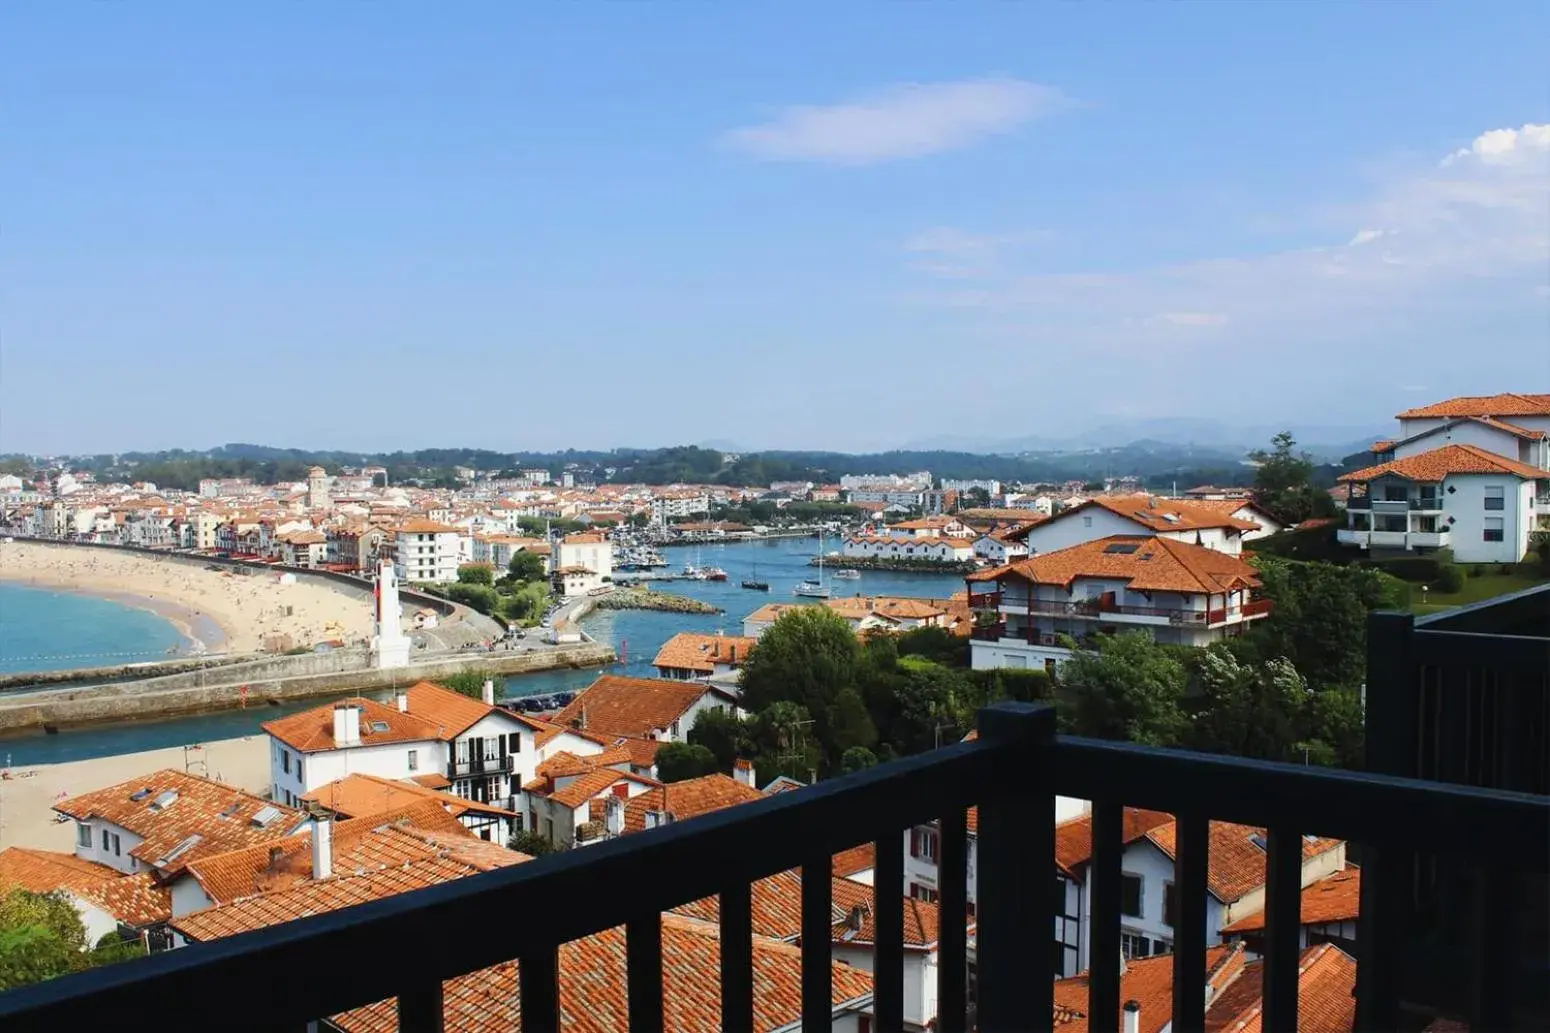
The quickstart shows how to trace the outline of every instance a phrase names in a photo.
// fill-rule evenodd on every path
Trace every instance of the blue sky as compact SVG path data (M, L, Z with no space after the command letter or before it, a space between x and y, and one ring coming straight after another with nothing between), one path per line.
M1381 426L1400 408L1449 394L1550 389L1550 82L1543 62L1550 4L1483 4L409 4L10 4L0 42L0 196L6 200L0 251L0 450L100 451L250 442L363 450L468 444L505 450L734 440L748 447L884 448L937 437L1011 438L1147 417Z

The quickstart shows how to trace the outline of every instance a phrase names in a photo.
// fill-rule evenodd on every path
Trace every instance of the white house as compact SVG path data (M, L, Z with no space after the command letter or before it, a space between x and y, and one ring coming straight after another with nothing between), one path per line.
M262 725L270 740L271 790L275 799L293 802L324 785L357 773L395 780L412 780L431 789L446 789L460 797L510 810L522 784L532 778L538 762L535 738L539 725L494 705L492 684L486 681L483 700L475 700L427 681L396 692L392 706L359 697L280 718Z
M1247 622L1268 616L1272 603L1251 597L1260 584L1257 570L1240 559L1215 549L1182 543L1168 536L1117 535L1015 561L1008 565L968 576L969 604L982 615L971 636L971 666L975 669L1002 667L1042 667L1049 671L1072 655L1060 638L1080 639L1094 633L1144 629L1161 643L1202 646L1241 632Z
M1151 535L1219 551L1234 556L1240 555L1244 534L1263 531L1257 521L1242 519L1211 505L1144 494L1096 496L1036 524L1006 534L1009 540L1023 542L1031 555L1055 551L1114 535Z
M497 577L503 576L517 552L528 551L543 558L546 571L552 550L548 543L542 539L516 535L493 533L473 535L471 543L471 558L474 563L491 565Z
M680 632L665 642L652 662L661 678L686 680L736 677L757 640L749 637L704 634L692 632Z
M400 582L444 583L456 581L462 555L461 532L455 527L426 519L412 519L399 526L397 531L395 566Z
M1539 513L1550 513L1550 472L1471 444L1450 444L1396 458L1343 475L1340 480L1349 486L1345 526L1337 531L1338 542L1358 548L1424 551L1449 547L1460 563L1515 563L1524 556Z
M735 694L711 682L637 678L603 674L553 717L551 723L562 728L574 728L590 733L667 742L686 742L688 732L701 712L709 710L737 710Z
M557 589L564 597L584 594L611 582L613 569L613 544L605 535L595 533L577 533L554 540L550 569L555 579Z
M1539 440L1550 434L1550 394L1505 393L1491 396L1464 396L1407 410L1396 415L1401 429L1400 440L1411 439L1423 432L1453 425L1451 433L1477 434L1474 430L1460 431L1457 426L1462 421L1471 421L1511 432L1526 431L1540 435ZM1520 452L1511 451L1500 454L1536 466L1529 456ZM1495 451L1494 447L1477 437L1451 439L1481 445Z
M1348 866L1304 885L1300 900L1299 947L1304 949L1323 943L1333 943L1353 955L1357 947L1361 872L1359 868ZM1265 953L1264 935L1266 924L1266 913L1261 910L1228 924L1221 931L1223 938L1229 940L1242 939L1249 950L1257 954Z
M996 531L985 534L974 540L973 553L976 558L986 561L993 565L999 566L1028 555L1027 543L1008 539L1006 531Z

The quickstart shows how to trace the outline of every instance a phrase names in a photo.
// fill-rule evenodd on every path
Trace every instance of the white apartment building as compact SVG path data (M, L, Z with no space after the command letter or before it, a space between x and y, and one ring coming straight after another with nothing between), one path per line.
M508 534L475 534L472 538L472 562L490 565L498 578L508 568L513 558L518 552L529 551L541 556L547 569L551 551L549 544L542 539Z
M1062 636L1080 640L1092 634L1144 629L1161 643L1202 646L1242 632L1247 622L1269 615L1271 602L1251 598L1260 583L1257 570L1233 555L1163 536L1117 535L1046 553L1042 553L967 577L970 605L984 616L971 635L971 665L975 670L1002 667L1041 667L1051 671L1072 654L1061 642Z
M853 503L880 503L918 509L924 507L927 489L907 488L859 488L846 490L847 501Z
M849 558L868 558L914 560L925 560L937 562L961 562L972 560L975 554L974 542L968 538L930 537L907 538L890 535L857 535L846 538L842 548L842 556Z
M1426 551L1448 547L1462 563L1511 563L1523 558L1531 530L1550 521L1550 395L1500 395L1480 398L1460 398L1400 413L1401 437L1373 444L1374 465L1340 477L1347 490L1345 525L1336 532L1341 543L1365 550Z
M486 682L483 700L475 700L426 681L396 692L392 706L361 697L314 708L263 724L270 741L271 789L274 799L292 803L320 787L355 773L413 782L429 788L444 789L460 797L510 810L523 783L531 779L538 763L535 736L542 726L494 705L494 684Z
M707 514L710 510L710 498L706 493L695 491L662 493L653 498L651 504L651 516L653 520L659 522L702 514Z
M398 580L405 583L443 583L456 581L461 557L461 534L457 528L426 519L414 519L400 525L397 531L395 567Z
M985 491L988 495L993 496L1001 494L1002 490L1002 484L999 480L991 479L943 479L940 484L940 488L945 491L954 491L962 493L977 489Z
M1149 535L1200 546L1234 556L1240 555L1245 536L1264 530L1256 519L1244 519L1234 515L1238 507L1224 513L1222 506L1143 494L1101 496L1082 501L1030 527L1007 534L1008 539L1025 543L1031 555L1051 552L1114 535Z

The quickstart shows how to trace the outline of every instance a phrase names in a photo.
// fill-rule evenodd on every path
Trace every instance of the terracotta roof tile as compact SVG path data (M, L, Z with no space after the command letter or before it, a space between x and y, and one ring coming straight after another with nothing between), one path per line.
M1140 1033L1159 1033L1171 1023L1172 1003L1172 974L1173 958L1168 955L1128 961L1120 982L1120 1003L1134 999L1140 1006ZM1085 1033L1089 1027L1089 972L1054 981L1054 1030L1058 1033ZM1213 972L1223 966L1235 952L1241 955L1241 947L1215 946L1207 949L1202 989ZM1119 1025L1123 1027L1122 1014Z
M1243 530L1255 530L1259 526L1251 521L1240 520L1217 508L1201 505L1199 501L1165 498L1142 493L1126 495L1098 496L1061 513L1059 518L1069 519L1069 515L1091 506L1097 506L1132 520L1153 531L1177 531L1216 528Z
M1341 475L1338 480L1342 482L1364 482L1386 475L1419 482L1439 482L1451 475L1476 474L1503 474L1530 480L1550 478L1550 473L1472 445L1450 444L1445 446Z
M663 811L671 813L676 821L681 821L739 804L763 799L765 795L757 789L724 774L712 774L660 786L634 796L626 802L624 812L624 829L626 833L644 831L647 811Z
M551 802L563 807L576 808L601 793L608 791L617 783L634 783L649 786L659 785L653 780L609 768L599 768L575 777L566 784L546 794Z
M165 878L174 875L194 859L284 837L292 833L304 820L302 813L223 783L166 768L140 778L62 801L53 808L80 821L103 819L141 836L143 841L129 853L141 862L157 868ZM265 824L254 823L261 816Z
M445 741L455 738L492 713L506 713L491 705L428 681L421 681L407 689L409 714L441 728L440 738Z
M155 873L147 871L119 878L103 880L95 885L70 891L76 896L97 906L122 923L141 929L165 922L171 917L171 893L169 887L156 884Z
M688 670L708 674L712 673L717 665L739 666L745 660L758 639L746 637L680 632L664 643L653 661L653 666Z
M1505 393L1488 396L1461 396L1425 406L1409 409L1397 414L1397 419L1441 418L1475 416L1491 417L1550 416L1550 394Z
M1300 924L1315 925L1356 920L1359 916L1360 888L1360 870L1353 865L1341 870L1304 888L1301 894L1300 911ZM1266 913L1261 910L1222 929L1223 935L1256 932L1265 929Z
M1257 888L1265 885L1267 852L1254 841L1266 835L1266 829L1223 822L1211 822L1209 828L1208 888L1219 900L1228 903L1235 901ZM1168 856L1174 858L1176 826L1171 820L1146 832L1146 837ZM1306 860L1340 846L1340 840L1302 837L1302 856Z
M1089 813L1055 825L1056 864L1069 874L1089 862L1092 855L1092 817ZM1141 838L1154 828L1172 823L1174 819L1169 814L1130 807L1125 807L1122 821L1122 842L1127 845Z
M848 877L875 867L875 843L867 843L833 855L832 871L835 876Z
M444 738L441 729L432 722L364 697L358 697L339 703L326 704L267 722L261 726L265 732L294 749L304 753L334 750L340 748L334 737L334 710L340 705L355 705L360 707L360 747L396 742L435 741Z
M1034 583L1068 588L1076 579L1084 577L1124 580L1131 590L1207 594L1260 585L1257 571L1248 563L1216 550L1160 537L1112 536L1015 561L1007 565L971 575L966 580L977 583L1015 578Z
M1354 990L1357 963L1332 943L1304 949L1299 960L1298 1003L1298 1033L1350 1033L1354 1026L1355 1009ZM1246 963L1240 976L1214 997L1207 1008L1206 1033L1262 1033L1263 1003L1263 960Z
M802 918L801 889L803 875L801 869L792 869L755 882L751 888L753 932L757 935L790 942L800 939ZM874 888L849 879L831 876L832 934L835 942L871 943L875 935ZM900 895L898 899L904 912L904 946L925 950L937 942L939 926L937 906ZM719 898L712 896L674 908L674 912L713 923L719 922ZM854 911L862 919L858 929L848 923Z
M638 678L603 674L554 717L552 723L561 727L584 726L586 730L616 736L654 738L656 734L665 732L704 694L718 691L701 682Z
M123 874L108 866L78 858L73 854L22 847L11 847L0 851L0 895L18 887L39 894L61 889L83 889L107 879L121 878Z
M559 987L562 1028L568 1033L612 1033L625 1027L628 1013L624 928L617 927L561 946L559 954ZM674 915L662 916L664 1029L669 1033L701 1033L720 1028L719 977L719 932L717 926ZM444 1020L446 1033L520 1033L522 1026L518 1006L518 963L512 961L449 981L445 989ZM801 1018L801 950L757 935L753 942L753 996L755 1031L763 1033L796 1024ZM333 1017L331 1022L346 1033L398 1033L396 1001L388 1000ZM835 962L832 980L832 1002L837 1006L849 1001L863 1002L871 993L871 975L858 968Z
M365 774L353 774L326 784L305 794L302 799L320 806L342 817L350 818L375 815L400 809L421 802L435 802L456 817L469 812L503 816L511 813L501 808L430 789L411 783Z

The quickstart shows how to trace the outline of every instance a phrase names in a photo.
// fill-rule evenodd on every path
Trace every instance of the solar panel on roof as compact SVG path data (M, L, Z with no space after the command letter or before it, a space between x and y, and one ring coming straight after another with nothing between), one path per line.
M148 788L143 788L131 794L130 799L136 802L143 800L151 794L151 790Z
M1105 548L1105 553L1116 554L1130 554L1136 552L1140 546L1139 543L1112 543Z
M266 827L280 816L280 811L276 808L272 806L265 806L256 812L251 819L252 824L261 827Z
M152 810L159 811L164 809L174 803L178 798L178 792L174 789L169 789L158 794L152 802L150 806Z

